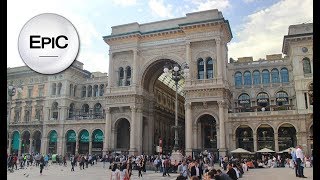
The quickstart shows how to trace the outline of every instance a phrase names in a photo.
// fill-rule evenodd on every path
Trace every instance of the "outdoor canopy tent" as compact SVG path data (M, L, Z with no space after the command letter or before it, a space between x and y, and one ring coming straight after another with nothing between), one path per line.
M267 148L264 148L256 152L261 153L272 153L276 152L272 150Z
M251 152L241 148L238 148L230 152L233 153L249 153L247 154L251 153Z

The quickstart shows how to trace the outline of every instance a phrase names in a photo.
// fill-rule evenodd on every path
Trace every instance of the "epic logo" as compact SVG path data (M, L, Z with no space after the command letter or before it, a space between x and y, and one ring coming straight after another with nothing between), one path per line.
M36 71L43 74L53 74L58 73L64 70L70 66L75 60L79 50L79 39L78 34L72 23L65 18L56 14L46 13L35 16L31 19L25 24L20 33L19 38L18 45L20 56L27 66Z

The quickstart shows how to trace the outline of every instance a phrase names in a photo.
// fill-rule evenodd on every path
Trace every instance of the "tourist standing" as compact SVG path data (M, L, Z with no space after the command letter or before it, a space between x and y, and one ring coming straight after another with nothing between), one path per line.
M296 156L297 160L296 158L298 173L299 177L306 178L304 175L303 170L303 165L304 155L302 149L303 148L299 145L298 144L296 151Z
M72 155L70 159L71 165L71 171L74 171L75 159L74 155L73 157Z
M110 180L120 180L120 174L118 170L117 171L117 166L115 163L112 168L112 171L111 175Z
M40 163L40 175L42 175L43 167L44 169L44 162L45 164L44 159L44 158L41 154Z
M235 170L234 170L232 165L230 162L227 166L228 171L227 172L227 173L232 180L237 180L238 178L237 179L237 174Z

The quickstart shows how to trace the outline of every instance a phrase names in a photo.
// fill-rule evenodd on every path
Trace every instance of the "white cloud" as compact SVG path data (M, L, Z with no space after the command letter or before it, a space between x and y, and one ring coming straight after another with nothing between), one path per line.
M191 0L191 3L195 4L198 7L194 10L197 11L202 11L212 9L219 9L217 10L222 11L231 6L229 0Z
M138 2L135 0L112 0L112 1L115 5L124 6L131 6L136 4Z
M152 13L163 18L172 18L173 16L172 12L173 8L171 4L169 4L165 5L163 1L164 0L150 0L148 3L150 10L151 8Z
M251 3L257 0L242 0L246 3Z
M229 45L229 57L236 59L239 57L252 56L256 59L263 58L268 54L276 54L281 53L282 47L283 36L287 34L289 25L303 23L309 21L313 19L313 5L312 0L306 0L302 3L297 0L284 0L274 4L267 8L259 11L255 13L248 16L245 23L242 26L238 32L233 32L233 36L237 36L239 42L231 42Z

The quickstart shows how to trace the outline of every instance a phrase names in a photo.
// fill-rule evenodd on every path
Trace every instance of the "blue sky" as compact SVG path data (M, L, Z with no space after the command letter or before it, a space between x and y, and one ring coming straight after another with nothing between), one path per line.
M54 0L9 0L7 8L8 15L7 20L7 40L8 52L7 67L15 67L25 65L18 54L17 41L20 30L27 21L38 14L47 12L60 14L68 19L74 24L78 31L80 37L81 45L78 60L84 63L84 68L90 71L108 72L108 45L102 40L102 36L110 35L112 26L135 22L144 23L185 16L186 13L211 9L217 9L222 12L223 16L229 21L233 35L233 39L229 44L229 57L236 59L239 57L251 56L255 59L263 58L268 54L272 54L281 53L283 36L287 34L289 25L313 21L313 4L312 0L207 0Z

